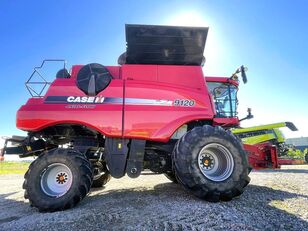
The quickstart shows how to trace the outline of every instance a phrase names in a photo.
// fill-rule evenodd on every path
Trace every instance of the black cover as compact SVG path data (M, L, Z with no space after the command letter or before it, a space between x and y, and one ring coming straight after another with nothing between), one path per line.
M93 96L97 94L106 88L109 84L112 78L112 77L107 68L100 64L95 63L91 63L84 66L79 70L77 77L77 84L78 88L88 95Z
M57 72L56 77L57 78L70 78L71 77L67 69L66 68L62 68L64 69L61 69Z
M208 31L208 27L190 27L168 26L144 25L130 25L126 25L126 40L127 44L126 59L126 64L155 64L178 65L201 65L204 58L203 55L204 49Z
M112 138L106 137L105 142L105 147L104 154L107 166L110 173L112 177L116 178L120 178L124 176L125 174L125 169L127 161L128 148L127 146L129 142L129 139L116 138Z

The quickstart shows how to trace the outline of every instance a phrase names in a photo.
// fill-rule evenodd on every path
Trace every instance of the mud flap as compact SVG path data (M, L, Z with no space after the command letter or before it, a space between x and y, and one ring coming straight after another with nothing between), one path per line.
M146 140L132 140L131 142L129 154L129 158L127 162L126 172L129 177L134 178L138 177L140 175L143 168L144 154Z
M108 168L110 173L112 177L116 178L120 178L124 176L125 174L125 170L127 158L128 149L127 145L129 141L129 139L114 138L106 138L105 145L105 157Z

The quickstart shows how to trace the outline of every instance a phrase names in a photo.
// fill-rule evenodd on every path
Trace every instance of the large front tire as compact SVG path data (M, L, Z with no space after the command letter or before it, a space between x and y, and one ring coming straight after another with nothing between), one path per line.
M197 127L186 133L176 144L173 154L173 158L176 175L181 184L195 195L200 198L213 202L230 200L235 197L241 194L250 180L248 176L248 171L249 167L247 159L247 155L242 146L241 142L230 132L225 130L220 127L214 127L207 125L201 127Z
M25 198L30 200L30 205L38 208L40 212L51 212L68 209L73 207L81 201L86 196L90 189L92 183L93 175L91 168L91 164L83 154L75 150L69 149L53 149L42 154L30 165L28 170L25 175L25 180L23 186L25 190Z

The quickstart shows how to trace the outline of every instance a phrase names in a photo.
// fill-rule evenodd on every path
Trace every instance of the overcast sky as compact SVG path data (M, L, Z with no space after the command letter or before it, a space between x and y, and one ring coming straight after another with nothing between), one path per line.
M286 121L292 121L301 130L297 132L284 131L287 137L308 136L308 123L307 119L308 111L308 41L308 1L269 1L265 0L251 1L204 1L165 1L161 0L149 1L82 1L19 1L1 0L0 5L0 22L1 34L0 38L1 68L0 102L2 109L0 115L0 134L23 134L15 128L15 114L19 107L26 101L29 96L23 84L31 73L33 67L39 64L44 58L63 58L67 60L69 65L96 62L108 65L116 65L118 57L125 49L124 24L129 23L198 26L206 26L210 27L205 53L206 61L204 68L205 75L214 76L229 76L239 66L243 64L248 66L248 83L240 86L239 97L240 109L240 117L245 117L247 107L251 107L255 118L245 122L241 125L247 126Z

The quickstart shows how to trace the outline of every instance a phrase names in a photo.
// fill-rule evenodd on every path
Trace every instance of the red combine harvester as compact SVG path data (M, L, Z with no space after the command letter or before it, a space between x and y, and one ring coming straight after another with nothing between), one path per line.
M247 159L247 155L240 140L230 132L229 128L238 127L240 122L237 116L237 94L239 83L237 74L241 73L244 84L247 80L244 66L240 67L231 77L218 78L212 77L204 77L202 70L204 59L203 54L208 28L156 26L126 25L127 51L119 57L119 66L104 66L100 64L74 65L69 72L64 68L59 71L45 94L37 93L32 86L31 77L27 82L27 88L33 96L17 112L17 128L28 132L28 137L14 137L6 140L2 155L20 153L20 157L37 156L36 160L32 162L25 176L24 188L26 199L41 211L55 211L71 208L87 195L91 186L99 187L107 183L111 177L120 178L126 174L133 178L138 177L144 169L148 169L155 173L164 174L173 181L181 184L199 198L214 202L231 199L241 194L250 180L248 176L250 169ZM33 70L35 75L46 61L41 66ZM251 118L250 112L246 118ZM14 146L7 146L13 142Z

